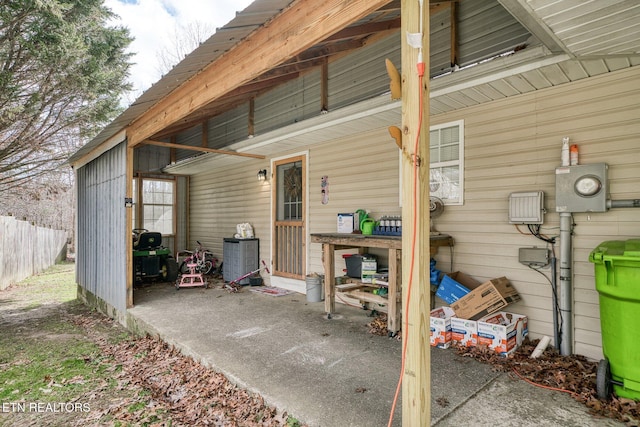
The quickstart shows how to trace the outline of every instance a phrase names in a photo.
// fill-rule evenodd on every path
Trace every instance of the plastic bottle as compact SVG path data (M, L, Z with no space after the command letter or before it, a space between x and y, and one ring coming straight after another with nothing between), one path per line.
M561 166L569 166L570 164L570 153L569 138L565 136L562 140L561 161Z
M572 144L570 147L570 165L573 166L578 165L579 153L578 147L577 144Z

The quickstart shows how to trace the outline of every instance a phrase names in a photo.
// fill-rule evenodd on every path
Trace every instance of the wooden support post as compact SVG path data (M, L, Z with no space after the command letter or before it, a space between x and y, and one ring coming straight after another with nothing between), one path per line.
M401 0L402 39L402 121L403 127L402 179L403 233L402 295L403 313L402 327L403 349L406 345L402 383L402 426L427 426L431 424L430 405L430 350L429 333L430 282L429 215L428 208L429 186L429 101L428 87L429 81L429 2L420 10L419 2L412 0ZM422 20L422 37L424 72L422 86L419 81L417 66L419 49L409 46L405 34L420 32ZM417 177L414 182L414 165L417 165Z
M325 273L325 311L329 314L335 313L335 261L334 262L335 245L327 243L322 244L323 254L322 253L323 260L323 265Z

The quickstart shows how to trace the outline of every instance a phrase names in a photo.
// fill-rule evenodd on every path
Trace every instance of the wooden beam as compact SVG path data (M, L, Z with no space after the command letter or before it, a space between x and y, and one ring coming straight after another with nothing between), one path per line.
M457 65L458 59L458 47L457 24L457 13L458 9L457 7L457 3L453 2L450 5L450 30L451 28L450 37L451 41L450 52L450 66L453 67Z
M327 38L324 42L344 39L348 39L359 36L363 36L375 33L397 29L401 28L401 21L399 17L397 19L368 23L356 26L351 26L342 30Z
M170 151L170 161L171 163L175 163L177 159L176 150L175 148L171 148ZM171 136L170 142L172 143L176 143L176 136Z
M213 153L232 155L246 157L261 159L267 158L263 155L238 152L227 150L223 150L204 147L199 147L187 145L178 144L167 142L150 140L146 139L141 144L145 144L166 147L180 149Z
M228 53L219 57L215 62L160 101L127 128L128 145L135 146L156 133L232 90L293 57L388 3L390 0L351 1L337 0L299 0L240 42Z
M401 0L402 34L419 33L421 22L423 31L422 40L425 75L421 81L416 70L419 50L408 45L406 37L401 37L402 75L402 127L403 131L402 158L402 200L403 238L402 290L403 317L402 332L404 356L402 378L402 425L407 427L414 426L427 426L431 424L430 404L431 399L429 319L430 303L430 246L428 200L429 194L429 72L429 9L425 6L421 15L419 2L412 0Z
M328 58L324 58L321 69L321 111L325 112L329 112L328 99L328 91L329 93L328 84L328 73L329 75L328 66Z
M249 102L248 121L248 136L252 137L253 136L255 135L255 98L251 98Z
M206 120L202 122L201 127L202 136L201 141L201 146L206 148L207 146L208 148L208 120L207 122ZM174 141L170 141L174 143L176 142Z

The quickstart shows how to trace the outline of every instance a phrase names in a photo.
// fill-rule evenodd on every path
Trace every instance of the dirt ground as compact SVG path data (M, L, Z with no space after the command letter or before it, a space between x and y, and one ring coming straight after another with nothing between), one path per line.
M206 368L155 338L131 336L122 326L75 301L74 264L57 265L46 272L0 292L0 400L0 426L289 426L302 426L295 418L266 405L261 397L234 386L222 375Z

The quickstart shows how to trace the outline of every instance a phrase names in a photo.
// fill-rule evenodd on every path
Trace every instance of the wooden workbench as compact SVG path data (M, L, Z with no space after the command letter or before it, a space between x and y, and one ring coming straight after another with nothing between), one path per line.
M325 310L329 319L335 311L335 297L336 293L335 274L335 251L339 250L356 248L361 252L366 248L382 248L388 250L389 277L388 282L388 293L386 297L374 294L361 289L372 285L363 284L360 288L356 287L344 292L346 294L361 301L374 303L386 306L388 319L387 327L391 335L398 332L400 328L400 315L402 272L402 236L367 235L357 234L322 233L320 234L311 234L311 243L322 243L322 257L325 276ZM453 246L453 239L447 235L438 235L431 238L431 251L432 257L439 246Z

